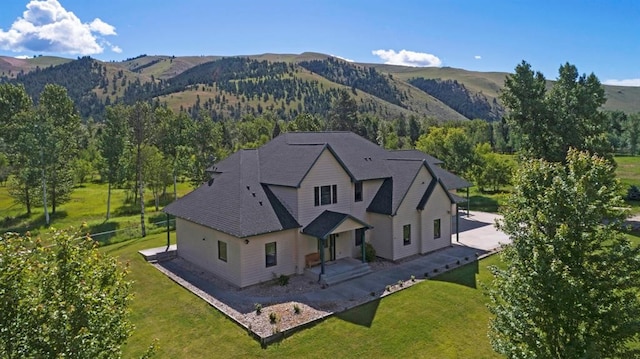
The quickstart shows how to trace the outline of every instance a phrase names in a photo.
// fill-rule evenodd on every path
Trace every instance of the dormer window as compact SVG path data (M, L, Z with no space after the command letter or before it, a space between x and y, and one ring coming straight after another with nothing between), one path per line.
M355 202L359 202L363 200L363 185L361 181L359 181L354 183L354 200Z
M330 204L337 203L337 185L327 185L323 186L318 186L314 187L314 206L328 205Z

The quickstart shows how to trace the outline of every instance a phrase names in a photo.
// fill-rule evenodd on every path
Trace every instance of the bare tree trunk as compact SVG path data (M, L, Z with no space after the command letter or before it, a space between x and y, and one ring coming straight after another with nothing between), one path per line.
M45 222L47 226L48 226L50 222L49 211L48 213L47 202L46 181L46 173L44 167L42 167L42 179L43 199L44 212L45 218Z
M107 205L106 220L109 220L110 218L110 209L111 191L111 181L109 181L108 186L108 192Z
M174 170L173 179L173 193L174 197L172 198L175 200L177 200L177 176Z
M145 213L144 190L144 186L142 177L141 156L141 146L138 144L137 164L138 170L138 177L139 191L141 211L141 236L146 238L145 217Z
M31 213L31 201L29 193L29 186L25 184L25 188L24 186L25 192L25 204L27 208L27 214L30 215Z

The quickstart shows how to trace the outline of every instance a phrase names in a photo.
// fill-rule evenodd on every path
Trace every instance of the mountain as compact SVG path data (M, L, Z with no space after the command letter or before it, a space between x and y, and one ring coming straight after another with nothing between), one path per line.
M347 90L356 101L359 112L390 119L409 116L432 117L442 121L479 118L489 121L500 119L504 110L497 99L507 74L498 72L476 72L452 68L418 68L378 64L352 63L320 53L298 54L268 54L230 57L214 56L151 56L143 55L120 62L103 62L86 57L75 60L44 56L26 59L0 57L0 82L22 83L35 100L46 83L56 83L66 87L83 117L92 117L99 121L104 115L104 106L118 102L129 103L142 100L164 103L175 110L186 110L193 116L204 116L216 119L232 118L269 113L286 120L304 112L328 116L333 101L341 90ZM604 86L608 101L604 109L640 113L640 88L630 87Z

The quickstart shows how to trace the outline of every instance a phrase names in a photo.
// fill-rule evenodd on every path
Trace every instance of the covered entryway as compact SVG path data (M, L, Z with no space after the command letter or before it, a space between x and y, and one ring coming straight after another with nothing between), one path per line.
M319 281L321 281L326 274L325 265L329 262L341 259L336 257L336 248L340 246L342 241L355 237L347 234L353 233L357 230L364 230L373 228L365 222L351 215L327 210L325 211L303 228L302 233L316 238L318 242L318 249L320 266ZM362 252L362 258L361 263L366 264L365 247L364 243L361 244ZM341 258L350 258L350 253L346 255Z

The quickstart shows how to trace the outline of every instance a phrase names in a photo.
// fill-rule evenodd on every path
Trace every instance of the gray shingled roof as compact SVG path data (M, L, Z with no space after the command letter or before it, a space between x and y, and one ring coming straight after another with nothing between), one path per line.
M300 227L291 215L270 191L265 191L259 180L258 154L256 150L240 150L216 166L219 173L210 186L206 183L190 193L165 207L164 211L175 216L206 226L237 237L247 237L259 234Z
M301 227L296 220L270 189L269 185L298 187L306 175L323 151L330 150L354 181L374 179L385 179L368 207L368 211L387 214L395 214L420 168L424 165L447 190L467 187L471 184L439 167L440 160L416 150L389 151L351 132L301 132L282 134L257 150L241 150L211 167L213 180L211 185L204 184L194 191L165 207L164 211L175 216L239 237L245 237L287 229Z

